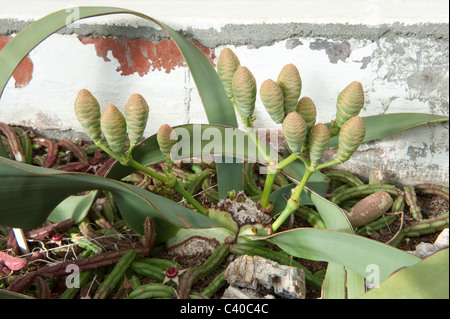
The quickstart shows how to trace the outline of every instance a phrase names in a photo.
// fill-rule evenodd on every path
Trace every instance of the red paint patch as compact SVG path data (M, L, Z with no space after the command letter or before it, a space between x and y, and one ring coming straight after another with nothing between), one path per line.
M15 87L23 87L27 85L28 85L32 78L33 68L33 63L28 55L27 55L18 66L13 74L13 78L15 79ZM0 51L13 37L9 36L0 36Z
M177 67L181 67L184 63L184 59L175 43L171 40L162 40L157 43L148 40L136 39L94 38L83 36L78 36L79 40L84 44L94 44L98 56L101 57L106 61L111 61L108 57L108 52L111 52L112 56L118 61L120 66L115 70L124 76L137 73L142 77L150 71L165 69L165 73L169 73ZM197 42L193 42L208 58L212 64L215 57L214 49L206 47Z

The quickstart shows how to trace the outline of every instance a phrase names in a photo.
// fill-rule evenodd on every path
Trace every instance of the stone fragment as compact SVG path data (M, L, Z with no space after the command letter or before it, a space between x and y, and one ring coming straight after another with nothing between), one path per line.
M257 256L250 256L244 255L239 257L228 265L224 275L230 286L246 288L254 290L263 287L274 292L278 296L289 299L304 299L306 294L305 279L304 271L298 268L282 265L270 260Z
M433 244L429 243L426 243L422 242L417 245L415 250L413 251L408 251L408 253L412 254L420 258L425 258L442 249L448 248L449 246L449 232L448 228L445 228L440 234Z
M244 288L240 288L232 286L229 286L224 292L222 299L272 299L276 298L272 295L268 294L264 296L257 291L255 290Z

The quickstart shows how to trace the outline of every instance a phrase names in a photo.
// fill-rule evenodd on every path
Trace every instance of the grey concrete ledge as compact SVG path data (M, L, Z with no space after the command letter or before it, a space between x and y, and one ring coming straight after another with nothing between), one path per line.
M352 39L377 41L382 38L389 39L404 37L418 39L438 40L449 41L449 23L431 23L409 24L396 23L373 26L360 24L356 25L339 23L320 24L304 23L256 23L254 24L228 24L222 27L220 31L213 28L203 29L188 27L179 31L189 38L197 40L202 44L209 47L216 47L222 45L232 45L236 46L247 45L257 48L270 45L278 41L299 38L325 38L337 41L343 41ZM56 33L60 34L69 35L73 34L82 36L101 37L112 37L132 39L139 38L154 41L158 41L169 38L166 33L148 22L149 26L132 26L128 25L79 23L74 27L64 27ZM0 19L0 35L6 36L18 33L34 21L22 21L14 19Z

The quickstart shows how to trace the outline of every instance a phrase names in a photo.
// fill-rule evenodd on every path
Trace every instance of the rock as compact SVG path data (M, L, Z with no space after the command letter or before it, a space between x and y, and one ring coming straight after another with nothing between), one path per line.
M304 299L306 295L305 278L304 271L298 268L282 265L270 260L257 256L249 256L245 255L239 257L228 265L224 275L229 284L234 287L238 287L247 288L252 290L256 290L260 287L270 290L281 297L289 299Z
M222 299L272 299L276 298L272 295L270 294L264 295L266 296L261 295L258 291L250 289L244 288L238 288L233 286L229 286L224 292Z
M222 200L216 205L216 209L227 212L231 214L233 220L237 223L238 227L250 224L258 224L266 225L271 224L272 218L270 213L261 211L257 203L246 196L246 195L243 191L239 191L232 200L228 197Z
M443 229L440 234L434 243L434 246L439 249L439 250L444 249L449 247L449 229L447 228Z
M449 246L449 232L448 228L447 228L443 230L435 241L434 244L421 242L421 243L417 245L415 251L408 251L408 253L410 253L416 256L421 258L425 258L442 249L448 248Z

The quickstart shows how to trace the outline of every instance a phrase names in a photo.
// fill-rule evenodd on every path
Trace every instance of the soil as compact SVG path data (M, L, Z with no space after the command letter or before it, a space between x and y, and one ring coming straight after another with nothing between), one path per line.
M7 289L14 279L20 278L26 274L46 266L52 262L59 262L73 258L83 252L82 248L72 242L68 235L71 230L66 228L63 239L59 242L50 236L29 242L30 248L46 252L47 253L37 256L38 260L31 262L24 268L11 272L0 264L0 289ZM138 244L140 238L124 225L116 228L110 223L91 212L88 216L92 220L90 224L93 232L105 232L105 227L120 234L121 238L120 244L133 246ZM402 218L397 218L393 224L377 231L371 231L368 237L387 244L396 235L398 231L416 222L411 216L406 205ZM418 195L417 201L424 218L432 218L449 211L449 202L440 196L428 195ZM156 246L152 254L153 257L172 259L180 264L182 269L187 269L201 265L208 256L185 257L181 256L176 258L170 257L162 246ZM419 242L433 243L440 232L404 239L398 248L407 251L413 251ZM200 292L232 261L235 256L231 255L209 275L197 281L192 287L192 291ZM179 201L179 196L170 191L162 191L158 183L140 176L134 176L138 178L133 183ZM10 243L10 228L0 226L0 251L13 255L18 253ZM106 156L99 156L98 152L89 154L90 166L84 168L91 173L96 173L107 160ZM284 224L280 230L285 230L291 228L310 227L309 223L297 215L292 215L293 217ZM314 273L318 271L326 269L327 263L300 259L295 259ZM33 153L35 158L34 165L44 165L47 157L48 148L36 146ZM69 149L65 154L60 154L54 167L77 161L76 157ZM206 196L206 192L200 190L197 199L207 208L215 206L210 197ZM63 290L60 286L62 279L52 283L50 298L58 298ZM320 291L311 285L307 285L307 299L320 298ZM185 172L192 174L190 167L182 164L177 167L180 173ZM224 288L220 288L212 298L220 298L223 293ZM86 150L90 146L79 140L76 144ZM215 175L209 178L208 182L211 187L216 184ZM141 285L152 281L140 275ZM64 249L64 245L69 245L71 249ZM31 295L36 291L31 289ZM163 168L157 166L158 170Z

